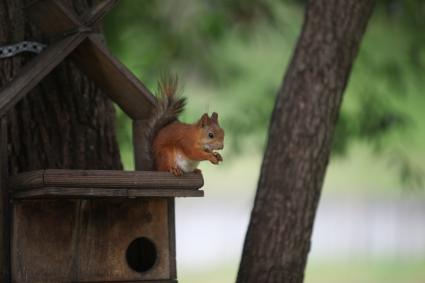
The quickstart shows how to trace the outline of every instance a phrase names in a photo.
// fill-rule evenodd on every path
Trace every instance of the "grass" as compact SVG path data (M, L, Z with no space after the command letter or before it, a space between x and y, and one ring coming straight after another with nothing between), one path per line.
M384 260L357 260L314 262L308 265L305 279L305 283L340 283L338 282L351 283L421 283L425 282L425 259L421 260L404 261L390 260L382 259Z
M324 261L314 260L308 264L305 276L305 283L406 283L421 283L425 282L425 259L419 260L403 261L384 259L378 260L332 260ZM196 283L200 282L207 283L231 283L235 282L237 267L237 263L230 262L219 266L213 266L203 270L191 270L189 266L179 272L179 282L184 283Z

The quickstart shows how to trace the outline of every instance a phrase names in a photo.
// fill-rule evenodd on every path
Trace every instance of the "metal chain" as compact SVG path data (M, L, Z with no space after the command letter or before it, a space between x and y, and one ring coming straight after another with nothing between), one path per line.
M14 56L17 54L24 52L40 53L46 46L47 45L38 42L28 41L23 41L18 43L9 45L1 46L0 47L0 58L6 58Z

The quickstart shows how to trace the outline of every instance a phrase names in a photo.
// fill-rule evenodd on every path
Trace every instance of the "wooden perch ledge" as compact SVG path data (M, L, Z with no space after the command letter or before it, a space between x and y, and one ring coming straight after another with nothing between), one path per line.
M14 176L10 178L10 185L14 199L55 198L99 198L116 197L121 198L148 197L199 197L203 196L203 191L198 189L203 186L203 179L201 174L186 174L180 177L176 177L167 172L143 171L96 170L73 170L47 169L43 170L25 172Z

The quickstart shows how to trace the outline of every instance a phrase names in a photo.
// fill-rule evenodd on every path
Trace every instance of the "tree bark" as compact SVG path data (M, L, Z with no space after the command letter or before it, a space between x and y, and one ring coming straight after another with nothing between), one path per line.
M115 117L113 105L106 96L75 67L72 62L66 61L60 65L32 91L7 114L8 132L8 165L9 175L24 171L47 168L90 169L122 169L120 155L115 133ZM0 0L0 46L25 40L43 41L37 29L26 17L24 6L29 1L17 0ZM15 77L23 65L36 55L22 53L14 57L0 60L0 88ZM10 268L7 253L8 246L4 228L4 232L1 236L0 261L2 268L0 282L7 282L10 278ZM32 201L20 204L21 210L30 209L47 211L47 215L55 213L54 209L58 207L58 201ZM96 205L95 201L61 200L62 204L74 206L76 214L90 214L90 209L95 209ZM94 1L86 0L80 0L76 1L66 0L66 4L73 8L77 14L83 14ZM8 225L7 213L4 206L0 209L3 228ZM23 219L20 223L31 223L33 219ZM24 217L15 211L15 218Z
M330 153L332 138L337 120L343 94L350 72L374 5L372 0L312 0L308 3L302 31L281 88L278 94L269 129L269 138L263 161L257 192L245 241L237 281L238 283L293 282L299 283L303 281L306 263L311 244L312 228Z
M112 104L106 96L76 68L72 62L66 61L59 66L16 106L8 115L9 132L10 138L9 164L10 174L22 171L46 168L117 169L122 168L115 132L114 110ZM1 0L0 5L0 44L13 43L30 39L42 40L31 22L27 20L23 7L24 3L20 1L10 0ZM15 57L0 60L0 86L13 79L21 67L35 55L22 54ZM75 9L76 14L82 14L87 11L90 1L70 1L64 1Z

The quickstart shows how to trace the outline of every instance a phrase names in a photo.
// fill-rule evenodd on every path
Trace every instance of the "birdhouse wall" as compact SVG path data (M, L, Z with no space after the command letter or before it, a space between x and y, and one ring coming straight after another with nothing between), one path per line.
M105 282L171 279L175 278L174 234L170 232L169 227L174 225L174 218L169 216L175 207L169 207L170 199L146 198L138 199L107 200L103 199L83 200L28 200L16 202L14 206L11 249L12 271L12 282L21 283L94 282ZM133 270L128 263L128 250L131 243L140 237L144 237L152 241L156 249L155 259L152 268L144 272ZM136 245L136 254L145 255L142 247ZM153 259L136 258L141 265Z

